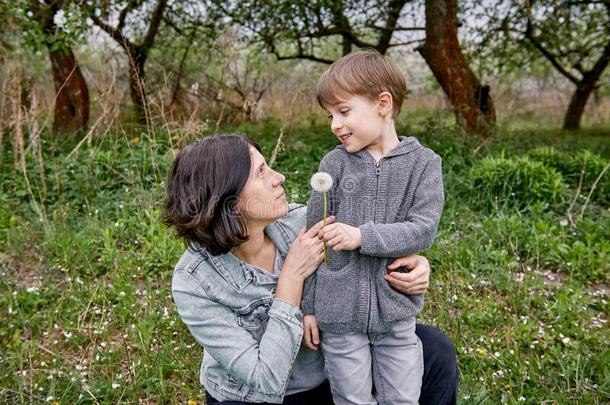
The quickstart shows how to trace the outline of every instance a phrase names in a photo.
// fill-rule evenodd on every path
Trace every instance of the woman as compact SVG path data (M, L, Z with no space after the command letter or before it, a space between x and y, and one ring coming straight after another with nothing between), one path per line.
M251 403L332 404L328 383L325 379L322 353L301 345L303 335L302 314L299 307L304 280L315 271L323 256L323 245L317 235L322 223L304 231L305 207L288 204L283 189L284 176L268 168L257 144L237 134L204 138L185 147L176 157L168 178L164 220L188 243L188 248L177 264L173 275L172 290L179 314L195 338L205 348L201 370L201 382L205 388L207 403L238 404ZM434 328L419 325L416 332L423 344L425 369L420 402L434 404L455 403L457 390L457 367L454 348L447 338ZM396 260L390 267L394 269L401 265L413 269L408 273L393 272L391 284L405 293L424 293L428 286L429 266L426 258L415 256Z

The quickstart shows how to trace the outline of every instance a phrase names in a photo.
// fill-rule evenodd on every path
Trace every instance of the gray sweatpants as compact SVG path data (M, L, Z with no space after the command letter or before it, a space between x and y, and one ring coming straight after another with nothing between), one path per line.
M421 388L423 372L423 355L421 342L415 333L415 317L396 323L388 332L381 334L370 334L358 333L338 334L327 332L322 333L321 343L326 363L326 372L330 383L335 405L354 404L362 405L387 404L392 405L417 404ZM372 393L373 382L375 389L375 397Z

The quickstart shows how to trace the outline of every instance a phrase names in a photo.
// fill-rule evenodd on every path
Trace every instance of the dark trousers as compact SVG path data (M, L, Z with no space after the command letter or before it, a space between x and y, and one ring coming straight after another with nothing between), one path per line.
M423 347L424 369L421 394L419 400L420 405L452 405L457 403L458 380L459 374L455 349L451 341L442 332L435 328L427 325L416 324L416 335L420 338ZM313 389L284 397L283 405L333 405L329 382L325 381L324 383ZM218 402L206 392L206 403L224 405L245 405L247 402L231 401Z

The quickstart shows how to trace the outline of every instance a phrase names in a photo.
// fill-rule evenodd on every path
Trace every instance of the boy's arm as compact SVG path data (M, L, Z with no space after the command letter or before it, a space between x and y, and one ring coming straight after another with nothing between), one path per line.
M376 224L372 222L367 222L359 227L361 234L362 243L360 253L372 256L383 257L397 257L410 255L421 251L430 246L434 239L440 218L444 201L444 196L441 159L438 155L427 163L417 187L413 205L405 222L386 224Z
M301 303L301 310L304 315L311 315L315 313L315 296L316 276L316 272L315 272L307 278L304 283L303 288Z

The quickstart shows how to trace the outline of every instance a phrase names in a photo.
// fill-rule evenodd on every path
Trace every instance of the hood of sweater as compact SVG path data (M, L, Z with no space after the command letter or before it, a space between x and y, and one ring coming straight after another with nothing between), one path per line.
M409 137L399 136L400 143L396 147L391 150L388 154L383 156L381 159L405 154L410 153L423 147L415 137ZM363 157L369 157L370 153L365 148L357 152L351 154L354 156ZM345 150L345 145L339 145L335 148Z

